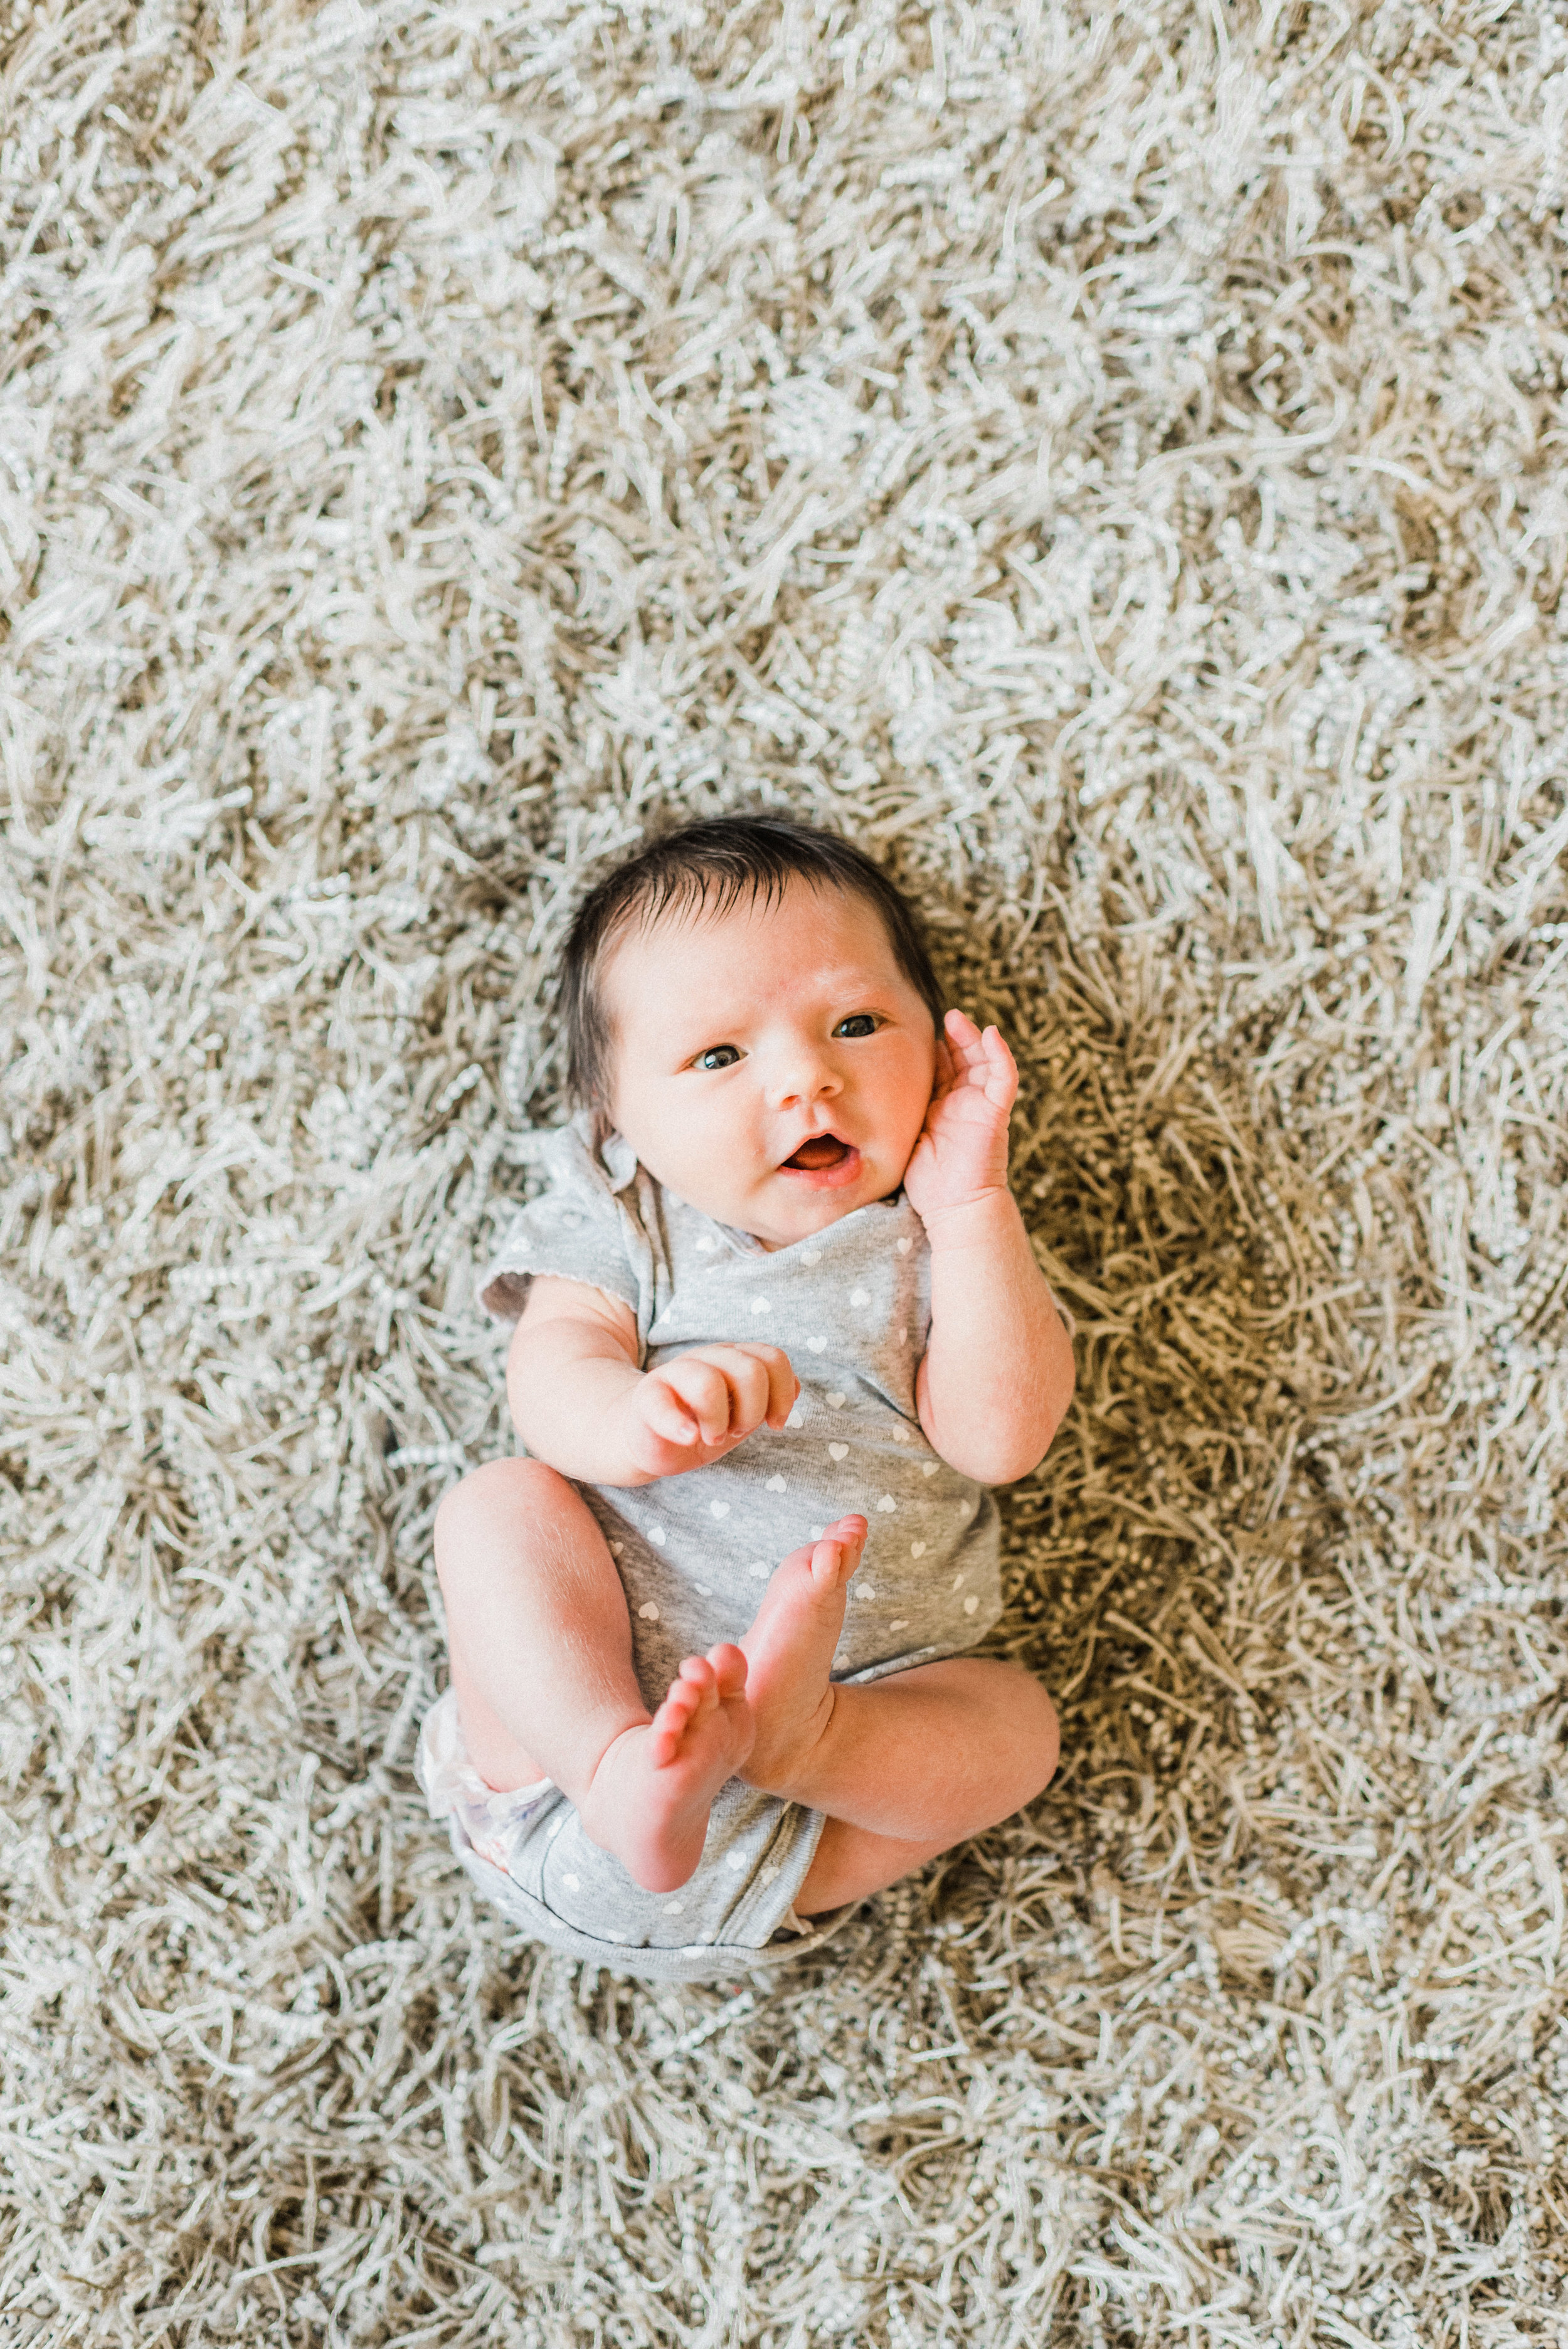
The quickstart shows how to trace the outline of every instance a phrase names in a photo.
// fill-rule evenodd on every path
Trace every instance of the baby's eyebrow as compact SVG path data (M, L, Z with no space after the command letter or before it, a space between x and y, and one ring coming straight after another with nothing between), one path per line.
M830 1007L838 1018L861 1010L890 1011L896 984L885 974L873 974L858 968L822 973L818 988L824 1009ZM696 1051L735 1040L733 1034L770 1017L770 1007L765 1003L712 1012L693 1011L688 1018L677 1014L675 1032L682 1053Z

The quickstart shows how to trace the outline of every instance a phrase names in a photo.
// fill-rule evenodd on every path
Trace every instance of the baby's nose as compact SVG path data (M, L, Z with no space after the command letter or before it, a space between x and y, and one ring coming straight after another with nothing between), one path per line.
M841 1089L839 1076L825 1056L803 1050L782 1057L774 1071L772 1090L777 1105L786 1108L833 1096Z

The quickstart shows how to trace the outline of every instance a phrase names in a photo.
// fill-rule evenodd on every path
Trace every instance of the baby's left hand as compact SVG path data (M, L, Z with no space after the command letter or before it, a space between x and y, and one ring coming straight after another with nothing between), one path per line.
M1017 1069L1008 1048L995 1026L981 1032L965 1014L952 1009L945 1015L945 1039L939 1040L937 1080L923 1125L905 1172L903 1188L929 1230L933 1220L1007 1187L1008 1117L1018 1089Z

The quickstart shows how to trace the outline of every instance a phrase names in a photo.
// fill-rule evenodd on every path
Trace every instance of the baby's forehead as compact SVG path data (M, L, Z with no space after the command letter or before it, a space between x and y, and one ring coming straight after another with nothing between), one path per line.
M626 940L685 949L702 934L720 929L733 930L739 943L773 931L796 928L803 918L820 925L825 936L849 930L876 953L892 953L892 938L881 908L859 890L793 876L781 886L748 883L727 888L712 883L700 891L695 884L676 895L635 905L609 945L611 951Z
M830 888L809 893L803 885L785 896L762 893L725 903L707 901L650 908L645 917L634 919L607 948L603 969L621 968L615 992L624 998L656 974L657 985L704 993L716 1009L724 993L751 993L759 983L770 989L780 981L896 984L903 970L891 936L877 906L857 895Z

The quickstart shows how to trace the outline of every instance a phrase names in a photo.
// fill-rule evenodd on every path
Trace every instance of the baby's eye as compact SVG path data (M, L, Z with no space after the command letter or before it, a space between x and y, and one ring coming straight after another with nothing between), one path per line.
M875 1015L867 1013L851 1016L839 1022L833 1032L835 1036L853 1039L870 1036L876 1031L877 1021Z
M695 1065L701 1071L715 1071L726 1068L738 1062L741 1055L734 1045L725 1044L717 1047L709 1048L697 1056Z

